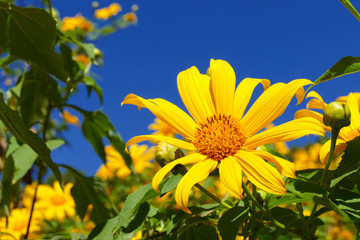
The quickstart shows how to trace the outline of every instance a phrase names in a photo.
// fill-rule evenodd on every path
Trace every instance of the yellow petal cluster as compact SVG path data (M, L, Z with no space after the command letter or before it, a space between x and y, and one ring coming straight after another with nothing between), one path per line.
M152 134L157 135L170 137L174 137L176 135L176 131L169 125L163 121L157 118L155 118L153 123L151 123L148 127L149 131L150 130L156 131Z
M65 32L68 31L72 31L78 28L86 32L91 32L93 29L93 25L82 16L79 14L74 17L64 17L63 22L62 20L61 30Z
M69 124L78 125L80 124L80 122L77 116L72 115L71 113L65 110L63 113L63 117L65 122Z
M242 198L242 173L246 175L247 179L264 191L276 194L282 194L286 192L285 185L282 175L288 177L295 177L294 167L293 163L263 151L256 150L259 146L280 141L290 141L309 134L324 135L324 129L319 121L310 117L293 120L264 131L262 130L283 113L294 96L301 102L305 94L303 86L311 84L311 80L303 79L294 80L287 84L283 83L277 83L270 86L270 81L266 79L259 79L245 78L236 88L236 77L233 69L225 60L211 60L208 75L201 74L195 66L178 74L177 82L179 93L190 115L186 113L175 105L161 98L151 99L144 99L134 94L127 95L122 104L131 104L143 108L148 108L155 116L169 125L179 133L186 141L170 137L151 135L143 135L134 137L128 141L127 146L147 140L162 141L177 147L189 150L198 150L193 153L169 163L156 173L152 182L153 187L157 192L161 181L172 168L178 164L194 164L179 182L175 194L175 199L183 211L190 212L187 207L190 190L195 184L201 182L215 169L219 167L220 181L233 196ZM255 87L261 83L265 90L245 114L246 110ZM268 163L276 164L277 169Z
M95 18L99 19L103 19L106 20L111 17L116 15L123 10L120 4L116 3L112 3L107 7L95 10Z

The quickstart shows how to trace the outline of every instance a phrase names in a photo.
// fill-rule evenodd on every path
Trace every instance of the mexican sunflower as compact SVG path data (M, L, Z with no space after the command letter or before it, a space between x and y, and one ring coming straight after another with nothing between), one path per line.
M336 142L334 154L336 155L340 153L346 149L347 143L360 135L360 117L359 96L351 92L347 97L342 97L341 100L346 100L346 104L351 112L351 122L349 126L341 128ZM312 90L306 97L314 97L307 103L307 108L314 109L324 109L327 105L319 94ZM323 120L323 116L321 113L307 109L302 109L295 113L295 118L300 119L303 117L312 117L322 122ZM321 162L325 164L327 162L331 144L331 140L328 140L323 146L320 151L320 155L319 155ZM323 125L325 131L331 132L331 127Z
M172 103L160 98L146 100L134 94L127 95L122 104L131 104L143 108L148 108L156 117L170 125L182 136L184 140L158 135L143 135L134 137L127 142L126 146L147 140L156 141L162 141L180 148L195 151L195 152L171 162L158 171L151 182L156 192L161 181L176 164L194 164L183 177L176 188L175 199L184 212L191 212L187 209L189 193L193 185L204 180L214 170L219 167L220 180L231 194L242 199L242 174L244 173L253 184L267 192L277 194L284 194L286 190L282 175L288 177L295 177L293 163L264 151L256 150L258 146L279 141L289 141L308 134L323 134L323 126L314 118L303 118L291 121L259 133L266 126L283 113L295 94L299 103L304 96L303 85L312 84L310 80L302 79L294 80L287 84L283 83L277 83L271 86L269 80L244 78L235 90L236 80L234 70L225 60L211 60L208 75L200 74L196 67L192 67L178 74L177 81L179 93L187 109L192 117ZM244 114L254 89L260 82L266 90L254 103L244 116ZM274 163L279 171L274 167L266 162Z

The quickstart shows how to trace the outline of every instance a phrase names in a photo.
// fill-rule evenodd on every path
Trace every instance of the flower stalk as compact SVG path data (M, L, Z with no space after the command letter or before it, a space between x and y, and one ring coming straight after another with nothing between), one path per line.
M360 15L353 5L351 3L349 0L339 0L353 15L360 23Z

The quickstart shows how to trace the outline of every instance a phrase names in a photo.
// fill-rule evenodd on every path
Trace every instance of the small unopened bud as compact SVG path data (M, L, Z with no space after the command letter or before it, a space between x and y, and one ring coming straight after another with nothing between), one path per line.
M331 102L331 103L327 105L324 109L323 116L323 121L326 126L330 126L333 129L340 129L343 127L349 126L350 125L351 117L351 113L347 105L341 102Z
M163 142L161 142L156 146L155 155L155 160L161 165L159 166L164 166L175 159L176 155L177 147L171 145Z
M92 4L91 4L93 8L98 8L99 6L99 2L97 1L93 1Z
M134 13L135 12L139 10L139 6L137 4L133 4L131 7L131 9Z

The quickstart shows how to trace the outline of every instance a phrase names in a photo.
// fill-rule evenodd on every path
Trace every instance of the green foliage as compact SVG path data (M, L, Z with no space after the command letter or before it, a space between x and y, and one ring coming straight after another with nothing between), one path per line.
M27 144L37 153L39 157L52 172L63 188L63 186L61 174L56 163L53 162L50 155L50 149L46 145L44 141L37 135L30 131L25 125L19 116L19 115L3 102L3 95L4 94L0 93L0 118L13 136L14 136L20 141Z
M219 220L218 224L218 228L220 232L220 236L221 236L223 240L233 240L235 239L241 225L242 224L249 213L248 211L248 207L242 206L235 206L224 213L222 217Z
M12 182L14 170L14 161L12 157L12 156L5 158L5 162L2 176L1 181L1 207L2 207L4 211L6 216L10 216L10 207L12 191Z
M50 15L44 9L32 8L23 8L12 4L8 4L0 2L0 25L3 26L0 31L1 38L0 41L0 47L12 55L14 55L28 61L34 62L61 80L65 82L67 81L67 74L64 69L64 64L60 55L55 52L56 23Z

